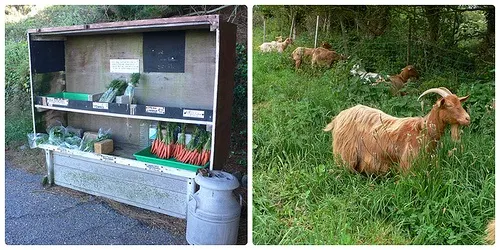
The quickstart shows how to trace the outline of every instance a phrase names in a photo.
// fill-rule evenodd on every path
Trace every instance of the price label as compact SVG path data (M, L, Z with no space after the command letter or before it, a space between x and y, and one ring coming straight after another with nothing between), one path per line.
M56 105L59 106L68 106L69 102L69 100L68 99L56 98L49 98L51 97L47 98L47 105L50 106Z
M183 117L198 118L203 119L204 117L204 113L206 112L199 110L195 110L183 109Z
M97 102L93 102L93 108L96 109L107 110L109 109L108 104L109 103Z
M145 108L145 112L148 113L159 114L163 114L161 115L165 114L165 107L153 106L146 106Z

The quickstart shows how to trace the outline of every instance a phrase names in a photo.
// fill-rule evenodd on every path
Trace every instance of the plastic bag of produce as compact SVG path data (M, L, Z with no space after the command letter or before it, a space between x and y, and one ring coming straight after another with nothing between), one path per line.
M111 128L100 128L98 131L98 136L97 141L101 141L107 139L111 139L112 136L111 131L112 131Z
M83 130L83 129L74 128L74 127L69 126L67 127L66 128L68 136L76 136L80 138L82 138Z
M85 133L80 143L80 147L78 148L82 151L87 152L94 152L94 144L96 141L96 139L92 136L88 134Z
M76 136L72 136L70 137L66 137L64 142L64 146L67 148L72 149L79 149L81 144L82 139L80 137Z
M47 142L49 137L49 135L44 133L29 133L27 134L29 146L32 149L37 147L42 144Z
M54 126L49 129L49 135L48 142L49 144L59 146L64 145L65 139L66 135L67 137L67 132L65 127L63 126Z
M95 136L95 132L93 135L90 133L85 132L82 140L81 140L79 148L81 151L88 152L94 152L94 143L97 142L107 139L111 139L111 129L109 128L99 128L97 138Z

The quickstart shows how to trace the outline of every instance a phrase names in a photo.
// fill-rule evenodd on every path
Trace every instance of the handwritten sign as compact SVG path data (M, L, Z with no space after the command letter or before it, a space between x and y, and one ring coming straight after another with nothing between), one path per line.
M165 114L165 107L153 106L147 106L145 107L145 111L146 113L161 114L161 115Z
M138 73L139 71L139 59L110 59L110 72L113 73Z
M199 118L203 119L204 117L204 113L206 112L199 110L193 110L183 109L183 117Z
M109 109L108 104L109 103L97 102L93 102L93 109L102 109L107 110Z
M68 99L58 98L47 98L47 105L50 106L56 105L57 106L68 106L69 102L69 100Z

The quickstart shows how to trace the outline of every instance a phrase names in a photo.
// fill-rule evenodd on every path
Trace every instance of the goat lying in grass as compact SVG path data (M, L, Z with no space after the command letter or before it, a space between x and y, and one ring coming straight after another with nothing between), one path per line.
M382 173L387 172L392 163L398 163L401 170L407 170L411 167L411 163L422 148L429 151L434 149L444 132L447 125L458 126L465 126L470 124L470 117L461 105L470 96L458 97L445 88L433 88L424 92L419 98L430 93L437 93L443 97L436 101L428 115L420 117L396 118L376 109L361 105L358 105L340 112L324 129L325 132L331 131L333 139L332 145L334 157L339 157L353 170L370 174Z
M264 43L259 46L261 52L273 52L277 51L277 52L281 53L286 49L288 45L292 43L292 39L291 38L287 38L284 42L280 42L276 41L268 42Z
M377 85L378 83L386 81L387 78L388 80L388 76L386 76L376 73L368 72L359 64L355 64L351 70L350 69L350 74L354 76L359 77L363 83L373 85Z

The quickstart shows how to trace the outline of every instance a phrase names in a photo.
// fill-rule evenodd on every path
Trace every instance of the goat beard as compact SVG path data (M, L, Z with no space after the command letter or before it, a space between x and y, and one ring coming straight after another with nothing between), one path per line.
M460 142L460 131L459 126L458 124L454 124L452 125L451 126L451 137L452 141L456 142Z

